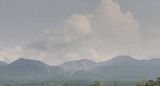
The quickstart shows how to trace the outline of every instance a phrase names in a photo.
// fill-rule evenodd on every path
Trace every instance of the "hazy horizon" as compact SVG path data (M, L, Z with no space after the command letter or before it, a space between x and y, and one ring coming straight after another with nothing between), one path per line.
M68 61L82 59L89 59L97 62L102 61L108 60L116 56L121 55L128 55L133 57L137 59L141 59L160 58L160 48L158 47L160 43L160 21L160 11L158 10L160 1L158 0L107 0L33 0L0 0L0 47L0 61L4 61L8 63L15 61L16 59L23 58L39 60L47 64L54 65L62 63Z
M55 66L63 64L67 62L73 62L86 60L91 61L98 63L105 62L115 59L116 57L120 57L124 58L122 57L126 56L132 59L141 61L145 60L144 61L154 60L153 59L157 60L160 59L159 57L154 57L146 59L137 59L133 57L128 55L117 55L117 56L110 58L112 59L108 59L101 61L96 61L91 59L83 58L82 59L80 58L81 59L69 60L56 64L49 64L43 61L35 59L31 59L26 57L22 58L24 57L20 58L18 58L11 62L1 61L0 62L4 62L8 64L10 64L18 60L22 59L35 61L39 61L43 63L51 66ZM121 59L123 60L127 60L128 59Z

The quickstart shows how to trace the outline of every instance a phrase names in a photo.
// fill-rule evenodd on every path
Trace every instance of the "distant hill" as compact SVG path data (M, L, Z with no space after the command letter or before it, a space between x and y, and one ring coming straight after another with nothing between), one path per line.
M8 64L2 61L0 61L0 66L3 66Z
M116 64L130 62L134 62L138 60L136 59L135 59L130 56L124 55L119 55L121 56L117 56L109 60L101 62L100 62L97 64L101 66L105 65L109 65Z
M101 78L103 77L104 79L115 80L141 80L144 75L145 75L147 79L155 79L153 78L159 76L160 72L159 65L160 67L160 59L152 60L154 59L148 60L138 60L133 58L129 56L117 56L110 60L104 62L100 62L100 64L98 63L100 66L99 66L95 68L92 69L90 73L95 72L95 75L100 75L97 77ZM103 63L103 65L100 65L101 64Z
M97 63L87 59L81 59L83 60L79 60L66 62L58 66L60 67L66 71L68 72L72 72L83 71L87 71L88 69L88 71L93 68L96 64Z
M60 65L56 66L50 66L40 61L33 60L27 59L22 58L15 61L9 64L5 64L4 62L3 66L0 66L0 79L9 80L45 80L49 79L58 80L116 80L120 81L125 80L141 80L142 78L142 76L146 75L146 78L149 79L155 79L153 78L159 76L160 72L160 67L159 69L160 63L160 59L142 60L138 60L133 58L129 56L121 55L122 56L117 56L108 61L100 62L97 63L93 61L86 59L79 60L66 62Z
M0 79L11 80L45 80L54 78L58 75L62 75L60 74L62 71L63 70L58 67L54 66L50 66L40 61L33 60L21 58L9 64L5 65L1 67L0 68ZM59 77L55 78L58 79L58 78Z

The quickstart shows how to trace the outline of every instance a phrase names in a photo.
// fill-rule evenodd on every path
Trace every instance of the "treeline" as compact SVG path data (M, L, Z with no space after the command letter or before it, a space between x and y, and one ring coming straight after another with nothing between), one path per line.
M160 77L156 77L158 78L155 80L147 80L149 81L142 80L139 84L138 82L137 86L160 86Z

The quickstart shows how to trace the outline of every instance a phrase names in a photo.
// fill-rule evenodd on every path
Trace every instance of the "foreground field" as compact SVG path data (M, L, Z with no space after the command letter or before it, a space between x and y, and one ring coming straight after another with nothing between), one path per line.
M125 81L126 82L114 81L76 81L72 80L74 81L6 81L0 82L0 86L136 86L137 82Z

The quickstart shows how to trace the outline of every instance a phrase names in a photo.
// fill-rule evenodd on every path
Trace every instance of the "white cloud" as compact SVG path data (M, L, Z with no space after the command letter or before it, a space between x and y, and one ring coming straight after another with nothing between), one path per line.
M30 58L41 60L49 64L57 64L70 59L72 60L75 59L85 58L92 59L98 61L105 60L117 55L122 54L136 55L141 45L141 39L139 29L140 28L139 23L137 20L135 20L131 12L122 12L119 5L111 0L102 0L100 5L96 10L95 8L95 12L89 14L90 16L84 14L80 14L72 15L67 19L63 21L65 22L59 28L55 29L47 29L45 32L45 36L44 38L40 38L39 40L32 43L24 49L23 54L22 56L26 56ZM12 54L7 53L7 55L2 56L2 58L7 57L11 57ZM17 50L14 50L14 52L18 52L18 48ZM18 57L17 53L16 56Z
M84 58L93 59L98 61L105 60L117 55L122 54L136 55L137 50L139 50L141 42L139 28L139 23L138 21L134 19L133 15L129 11L123 13L120 8L119 4L116 3L111 0L102 0L100 6L96 9L94 13L90 13L90 16L86 15L78 14L70 16L69 18L65 20L63 25L57 29L52 30L54 31L47 30L46 33L51 35L47 35L46 38L42 39L43 42L39 42L35 43L32 47L36 48L35 51L41 52L44 48L45 54L40 55L42 54L36 55L36 56L44 58L48 58L50 60L44 60L49 62L52 64L51 60L53 60L57 59L61 61L63 61L71 59L77 59ZM40 49L38 48L42 48L42 50ZM46 50L47 47L47 52Z
M94 34L95 43L97 44L96 50L103 54L105 53L104 57L105 56L113 56L121 54L130 54L134 56L136 54L137 50L140 50L141 46L141 37L139 29L140 29L139 22L136 20L134 18L131 12L125 12L123 13L120 8L119 4L116 3L111 0L102 0L101 4L97 9L95 13L93 13L91 19L90 19L93 29L92 31Z
M0 60L3 61L11 62L15 60L20 57L21 57L22 53L22 49L21 46L17 45L16 47L8 48L9 49L4 49L0 51Z
M84 34L88 34L92 32L91 31L90 21L86 16L82 15L73 15L66 20L68 21L65 21L66 27L67 29L71 29L71 31L76 31Z
M97 12L92 15L94 15L92 19L93 23L93 24L96 28L95 29L97 32L99 29L100 33L100 34L105 35L107 37L113 36L110 38L114 38L123 40L123 41L127 39L128 40L135 40L136 42L137 38L138 40L140 35L139 30L139 23L136 19L135 21L130 11L123 13L121 10L119 5L111 0L102 0L101 5L96 11Z

